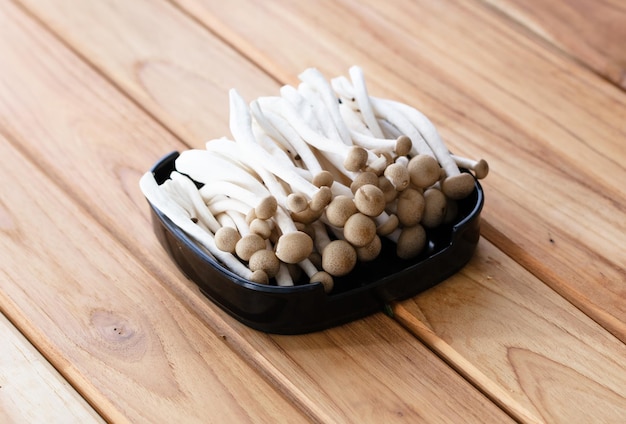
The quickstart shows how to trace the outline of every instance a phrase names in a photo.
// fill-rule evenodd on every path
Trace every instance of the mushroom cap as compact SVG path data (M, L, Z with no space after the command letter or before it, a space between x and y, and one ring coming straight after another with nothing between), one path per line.
M292 212L290 215L294 222L299 222L305 224L310 224L320 218L324 211L324 208L316 211L309 207L306 208L306 209L300 212Z
M393 163L386 168L384 172L384 176L389 180L397 191L402 191L408 187L410 182L410 175L407 167L399 163Z
M339 228L343 227L348 218L357 212L357 209L352 198L344 195L336 195L326 208L326 216L329 223L334 226Z
M330 187L326 186L321 186L318 190L313 196L309 205L312 210L317 211L324 209L331 201L333 196Z
M265 285L269 284L269 278L267 274L262 270L255 270L257 271L253 271L251 276L250 276L249 280L256 283Z
M266 249L261 249L252 254L249 261L249 267L251 271L261 270L265 272L269 278L275 277L280 267L280 261L275 254L275 253L270 250Z
M365 262L371 261L377 258L380 253L382 248L382 244L380 236L375 236L373 240L368 244L364 246L356 248L357 257L358 261Z
M391 234L397 228L400 223L399 219L395 214L391 214L387 220L383 223L379 225L376 230L377 234L381 236L385 236Z
M410 259L415 257L420 254L426 245L426 232L422 225L418 224L411 227L405 227L401 232L397 242L396 251L397 256L403 259Z
M384 210L386 205L384 192L378 187L371 184L365 184L358 189L355 194L354 202L358 210L365 215L374 217L380 215Z
M325 186L327 187L331 187L334 182L334 178L332 174L332 173L326 170L323 170L317 174L313 177L312 182L316 187L321 187Z
M290 193L287 198L287 207L291 212L298 213L302 212L308 208L308 200L304 194L300 193Z
M272 226L270 223L271 221L255 218L250 224L250 232L257 234L263 238L267 240L270 236L272 231Z
M331 292L334 286L334 281L331 275L324 271L319 271L309 278L310 283L314 283L318 282L322 284L324 289L325 293Z
M376 225L373 219L359 212L357 212L347 219L344 225L344 236L346 240L356 247L361 247L370 243L376 235Z
M258 205L254 208L256 217L262 219L268 219L274 216L277 210L278 205L277 200L274 196L267 196L260 201Z
M378 185L379 179L378 175L373 172L369 171L363 171L356 176L352 182L350 186L352 193L356 193L357 190L362 186L367 184Z
M476 178L481 179L485 178L488 175L489 171L489 166L487 162L483 159L479 159L476 163L473 168Z
M352 146L349 151L344 161L344 166L348 171L355 172L365 168L367 163L368 155L367 151L363 148L358 146Z
M415 189L408 188L399 195L397 205L397 216L401 225L404 226L413 226L419 223L422 219L424 211L425 202L424 197L421 192Z
M424 227L431 228L439 226L443 221L446 215L447 201L446 197L441 190L434 188L430 188L425 191L423 196L424 200L424 208L421 223Z
M411 158L407 166L410 176L411 183L418 187L423 188L429 187L439 180L441 175L441 169L439 164L435 158L429 155L424 154L420 154Z
M259 250L265 249L266 246L265 241L262 237L257 234L253 233L249 233L241 238L236 244L235 248L235 252L238 257L244 261L249 261L252 254Z
M225 226L218 229L215 234L214 238L216 246L219 249L226 252L233 253L235 252L235 247L237 243L242 237L236 228Z
M351 244L344 240L334 240L327 244L322 253L322 269L333 276L343 276L349 273L353 269L356 264L357 258L357 254L354 247Z
M296 231L284 234L277 241L275 250L276 256L283 262L288 263L297 263L307 258L313 250L313 242L310 236L303 232L299 231Z
M412 142L410 138L408 136L404 135L400 135L396 140L396 145L394 151L398 156L404 156L409 154L412 148Z
M444 194L452 199L457 200L465 198L471 194L475 187L475 182L474 177L469 173L463 172L457 175L449 176L442 181L442 190Z

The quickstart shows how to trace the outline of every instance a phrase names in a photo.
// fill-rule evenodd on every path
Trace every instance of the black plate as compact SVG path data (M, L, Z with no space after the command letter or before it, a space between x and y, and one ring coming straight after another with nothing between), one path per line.
M483 189L476 180L474 192L467 198L459 202L459 213L454 223L427 230L428 247L419 257L409 260L398 259L392 242L383 241L383 250L377 259L368 263L361 263L347 276L335 279L335 288L332 293L326 295L321 284L302 283L289 287L256 284L237 276L211 257L188 236L157 209L151 206L154 230L161 243L184 273L195 282L206 296L228 313L244 324L261 331L282 334L296 334L317 331L354 320L384 309L388 302L409 298L437 284L455 273L464 266L474 253L480 234L480 214L484 201ZM162 184L174 169L179 152L173 152L158 161L151 170L158 184Z

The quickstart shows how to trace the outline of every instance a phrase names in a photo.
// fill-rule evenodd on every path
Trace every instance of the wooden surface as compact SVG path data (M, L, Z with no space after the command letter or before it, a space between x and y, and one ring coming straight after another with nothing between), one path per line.
M626 94L624 90L624 6L618 1L519 2L515 0L429 1L277 1L155 0L84 2L65 0L0 0L0 179L0 311L9 319L1 321L0 412L1 421L222 422L471 422L622 423L626 418L626 171ZM434 121L452 151L488 159L492 171L483 184L487 195L477 253L463 270L433 289L391 306L392 315L379 313L337 328L300 336L273 336L246 328L208 301L169 259L152 233L147 205L138 187L138 177L167 152L202 146L205 140L228 134L227 90L235 86L247 99L276 93L282 84L296 82L298 73L313 65L329 76L344 75L353 63L364 67L370 93L416 105Z

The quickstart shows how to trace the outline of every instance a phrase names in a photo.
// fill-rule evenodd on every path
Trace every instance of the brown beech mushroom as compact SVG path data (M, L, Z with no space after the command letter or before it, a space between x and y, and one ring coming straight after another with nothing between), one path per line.
M384 172L384 176L391 182L396 191L402 191L406 189L409 185L411 179L409 171L406 166L405 166L400 163L393 163L386 168Z
M343 229L343 233L346 240L356 247L361 247L370 243L376 235L376 223L372 218L362 213L358 212L348 218L345 223Z
M269 278L274 278L278 274L280 266L280 261L275 254L275 253L270 250L266 249L262 249L257 251L252 254L249 260L249 266L250 270L255 271L260 270L264 271Z
M327 244L322 253L322 269L335 277L347 275L355 266L357 261L357 254L354 247L351 244L344 240L334 240Z
M421 188L425 188L429 187L439 180L441 175L441 168L435 157L425 154L419 154L411 158L407 166L407 169L409 173L411 183L417 187Z
M446 197L442 191L436 188L430 188L425 191L423 196L424 200L424 209L421 224L426 227L431 228L439 226L445 218L446 214L446 210L448 202Z
M477 179L481 179L485 178L488 174L489 170L489 166L487 162L483 159L475 160L451 154L451 156L457 165L458 167L467 169L473 171Z
M215 231L215 243L217 248L225 252L235 253L235 248L237 244L241 238L239 231L235 228L228 226L224 226Z
M315 266L308 258L298 263L298 264L308 277L310 283L314 283L318 282L322 284L326 293L331 292L334 286L334 280L332 276L328 273L324 271L319 271Z
M377 258L381 252L382 246L381 238L379 236L375 236L373 240L368 244L364 246L356 248L356 252L358 261L362 262L366 262L371 261Z
M409 188L400 193L398 198L396 214L401 225L409 227L420 223L423 217L425 206L425 199L421 192L415 189Z
M396 255L402 259L410 259L419 255L424 249L427 243L425 228L419 224L411 227L405 227L400 230L396 230L389 238L396 243Z
M257 234L249 233L244 236L236 243L235 247L235 251L236 255L244 261L249 261L252 255L256 252L260 250L264 250L266 246L265 240Z
M373 184L365 184L357 190L354 196L354 202L359 212L371 217L375 217L381 214L384 210L386 205L385 196L382 190Z
M332 200L326 208L325 212L328 223L336 227L343 227L348 218L358 212L357 208L352 198L344 195L338 195Z

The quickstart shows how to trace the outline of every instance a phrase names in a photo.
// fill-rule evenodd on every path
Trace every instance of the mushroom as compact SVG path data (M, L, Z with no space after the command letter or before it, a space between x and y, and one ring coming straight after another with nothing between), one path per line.
M354 202L358 211L370 217L375 217L383 213L386 205L385 196L382 190L375 185L371 184L365 184L356 191L354 197Z
M345 223L343 229L343 233L346 240L356 247L361 247L370 243L376 235L376 229L377 227L375 221L370 217L360 212L357 212L348 218Z
M426 190L423 195L424 203L424 209L421 223L424 227L431 228L439 226L443 221L446 215L446 210L448 202L446 197L442 191L434 187Z
M319 271L309 259L305 259L297 263L300 267L306 274L309 278L309 283L321 283L326 293L331 292L334 286L334 281L331 275L324 271Z
M312 225L315 232L315 244L317 251L321 253L322 269L334 277L347 275L353 269L356 264L357 258L357 254L354 247L346 241L341 239L331 240L323 223L318 221Z
M364 246L356 248L357 260L361 262L368 262L373 260L377 258L381 252L382 246L381 238L377 234L370 243Z
M408 188L401 193L398 198L396 214L401 225L405 227L413 226L419 223L423 217L425 206L425 200L423 195L417 190L410 188Z
M425 154L419 154L412 157L407 165L407 169L409 173L411 183L417 187L422 188L429 187L439 180L441 173L441 168L435 157Z
M393 163L386 168L384 172L384 176L391 182L396 191L402 191L406 189L409 185L411 178L409 171L407 167L401 163Z
M487 162L483 159L475 160L451 154L452 159L454 160L458 167L468 169L473 171L477 179L481 179L485 178L488 174L489 170L489 166Z
M249 261L249 266L250 270L255 271L259 270L264 271L269 278L274 278L278 274L280 267L280 261L276 255L271 250L265 249L259 249L250 256Z
M358 211L352 197L350 197L343 195L338 195L332 200L326 208L325 212L326 218L331 225L338 227L343 227L348 218L353 215Z
M418 223L417 225L396 230L396 231L387 237L396 243L396 253L399 258L404 259L410 259L419 255L423 250L426 245L426 233L424 227Z

